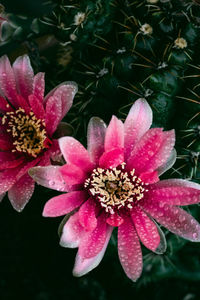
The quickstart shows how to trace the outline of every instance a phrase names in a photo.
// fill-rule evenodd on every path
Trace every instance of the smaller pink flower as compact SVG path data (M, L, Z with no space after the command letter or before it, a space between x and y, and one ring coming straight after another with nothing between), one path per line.
M34 181L28 174L28 170L32 167L38 165L44 166L51 164L51 159L55 159L60 153L57 140L54 137L54 133L61 126L67 129L66 123L60 123L63 118L70 108L72 104L74 96L77 91L77 87L75 83L67 82L61 84L53 90L44 98L45 81L44 80L44 73L39 73L34 76L28 55L24 55L16 59L12 67L6 55L0 58L0 201L8 190L8 197L14 209L21 211L24 207L31 197L34 190Z
M173 130L164 132L161 128L150 128L152 121L152 111L145 99L139 99L133 105L124 123L113 116L107 128L100 118L92 118L89 123L88 130L88 151L78 141L71 137L64 137L59 140L60 149L67 164L61 167L37 167L30 170L31 174L36 181L45 186L68 192L55 197L49 200L44 207L43 216L54 217L69 214L68 219L63 227L60 244L65 247L78 247L78 251L73 272L75 276L81 276L92 270L100 263L105 251L114 227L118 227L118 253L121 264L128 277L134 281L140 277L142 270L142 255L140 242L149 249L156 253L162 253L167 249L164 235L154 220L164 226L173 233L191 241L200 242L200 225L194 218L178 206L192 204L200 202L200 185L186 180L172 179L159 181L159 176L173 165L177 156L174 149L175 135Z

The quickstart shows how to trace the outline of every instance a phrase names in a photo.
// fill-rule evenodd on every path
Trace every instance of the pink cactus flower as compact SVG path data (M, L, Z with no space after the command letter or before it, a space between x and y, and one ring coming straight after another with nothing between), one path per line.
M178 206L193 204L200 201L200 185L186 180L177 179L159 180L159 176L173 165L177 156L174 149L175 137L174 130L164 131L160 128L150 128L152 121L152 111L145 99L138 99L132 107L124 123L114 116L107 127L100 118L92 118L89 123L88 130L88 151L73 137L62 137L59 141L60 149L67 164L61 166L37 167L30 170L31 176L39 183L45 186L68 192L55 197L49 200L44 207L43 215L47 217L55 217L68 214L66 222L62 229L60 244L65 247L73 248L78 247L73 274L79 276L86 274L98 265L102 259L114 227L118 227L118 253L121 264L127 276L135 282L140 276L142 271L142 255L140 242L149 249L156 253L164 253L166 246L164 235L156 223L156 221L172 232L191 241L200 242L200 225L194 218Z
M64 124L60 122L72 105L73 99L77 89L76 84L69 82L63 83L54 89L44 98L44 90L45 86L44 73L39 73L34 76L28 55L24 55L16 59L12 67L6 55L0 58L0 201L8 190L8 197L14 209L21 211L24 207L31 197L34 190L34 181L28 174L28 170L32 167L38 165L44 166L51 164L51 159L56 159L60 152L57 140L54 137L54 133L61 126L66 128Z

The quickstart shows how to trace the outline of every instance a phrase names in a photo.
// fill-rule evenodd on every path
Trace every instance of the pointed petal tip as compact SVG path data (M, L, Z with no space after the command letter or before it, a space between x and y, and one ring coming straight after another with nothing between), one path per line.
M20 178L19 180L15 182L13 186L8 190L8 197L12 206L17 212L21 212L30 200L34 192L35 184L35 183L31 177L26 173L26 174L21 177Z
M22 55L16 58L16 59L13 64L13 66L15 66L19 63L22 64L20 63L26 62L27 66L31 69L32 72L31 62L29 57L28 54L23 54L25 55ZM19 67L22 65L18 65Z
M158 175L159 176L160 176L171 168L172 168L172 167L175 163L176 162L177 154L176 149L174 148L171 153L169 157L166 162L157 169Z
M91 117L89 121L89 123L88 127L89 125L94 123L94 124L98 123L97 124L101 123L104 127L105 126L106 129L106 124L105 123L101 118L94 116L92 117Z
M4 60L9 61L9 59L7 55L4 55L0 57L0 62L4 61L6 61Z
M85 273L79 272L73 269L72 274L74 277L80 277L87 274L88 273Z
M15 207L12 203L12 207L19 213L22 212L24 208L27 203L26 203L22 206L18 206L16 205Z
M141 138L149 129L152 123L153 116L151 107L150 106L147 101L143 98L139 98L139 99L135 101L131 107L127 116L124 123L125 143L125 147L126 157L130 157L129 156L133 148Z
M60 239L59 244L61 247L75 249L73 248L77 248L79 244L79 240L73 241L74 240L68 241L66 241L64 237L63 239L63 234Z
M74 277L80 277L87 274L88 273L98 266L102 259L104 255L107 246L107 242L105 247L100 251L101 252L94 257L90 258L88 258L84 259L80 257L79 253L78 252L75 260L75 264L72 273Z
M137 102L140 103L138 102L144 103L148 103L146 99L144 98L139 98L134 102L137 103Z
M134 102L133 106L134 104L137 105L145 105L149 108L150 108L151 111L151 108L149 104L145 98L139 98Z
M54 213L54 209L52 209L51 202L51 198L50 200L46 202L44 207L43 209L42 216L45 217L57 217L61 215L57 215Z
M42 216L45 217L56 217L53 213L51 207L49 210L49 204L47 203L51 200L47 201L43 209Z
M193 242L200 242L200 225L198 229L197 227L196 233L195 231L192 235L192 238L191 239L187 239Z
M78 86L76 82L72 81L65 81L67 82L63 82L61 85L65 86L69 86L73 88L73 90L74 96L78 91Z
M136 278L127 277L134 283L136 283L140 277L141 275L141 274Z
M10 61L8 56L6 55L4 55L0 57L0 67L4 67L3 68L7 65L9 65L11 67Z
M28 170L28 174L33 178L36 183L45 187L63 192L67 190L66 184L59 170L60 170L61 166L54 165L50 165L48 166L40 166L34 167Z
M79 254L79 250L76 256L75 263L72 274L76 277L80 277L88 273L98 266L102 259L106 250L107 246L111 236L113 228L110 226L108 228L106 240L102 249L96 256L89 258L83 259Z
M104 150L104 144L106 129L107 127L103 120L97 117L92 117L89 122L87 132L87 146L88 152L90 156L92 162L96 164L97 163L98 163L99 158L102 154Z
M15 202L10 200L12 206L14 210L18 212L19 213L21 213L25 207L28 203L30 201L27 201L21 204L19 204ZM9 195L8 196L9 198Z
M18 59L24 59L28 61L29 62L30 62L30 58L29 58L28 54L24 54L20 56L19 55Z
M50 217L46 211L45 206L42 213L43 218L44 217Z

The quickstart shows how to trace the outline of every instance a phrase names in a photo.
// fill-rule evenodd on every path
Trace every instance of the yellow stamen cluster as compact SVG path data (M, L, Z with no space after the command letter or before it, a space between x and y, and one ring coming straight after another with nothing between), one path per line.
M141 179L135 175L135 171L134 169L130 172L125 171L125 162L118 168L112 168L106 169L100 168L94 169L90 177L85 182L84 187L88 189L89 193L99 201L101 206L105 209L106 212L113 214L115 213L115 209L119 209L125 207L132 210L134 202L141 200L144 196L144 192L149 191L143 186L148 184L143 183Z
M47 139L46 130L44 129L45 125L44 121L36 118L35 114L31 111L28 115L23 108L20 108L14 112L12 111L6 113L2 119L2 124L7 126L7 132L11 133L14 141L13 144L16 148L11 151L15 152L17 151L27 153L33 157L37 157L37 156L45 147L43 142Z

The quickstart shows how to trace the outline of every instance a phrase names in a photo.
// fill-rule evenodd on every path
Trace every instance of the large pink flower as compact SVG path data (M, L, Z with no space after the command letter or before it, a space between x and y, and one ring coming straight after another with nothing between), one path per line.
M12 67L6 55L0 58L0 201L8 190L8 196L12 205L17 211L21 211L30 198L34 189L34 181L27 173L30 168L37 165L51 165L50 159L55 159L59 152L58 142L53 135L58 127L60 122L72 105L73 99L77 89L76 84L69 82L63 83L53 90L44 98L44 92L45 86L44 77L44 73L39 73L34 75L28 56L24 55L16 59ZM61 127L65 127L64 122Z
M98 265L103 256L114 227L118 227L118 252L120 261L125 272L129 278L135 281L142 273L142 255L140 241L149 249L157 253L165 251L165 241L164 236L154 219L174 233L186 239L193 241L200 241L200 225L192 216L177 206L196 203L200 201L200 185L185 180L175 179L159 181L159 176L173 165L176 158L176 154L174 149L175 137L173 130L164 132L159 128L150 128L152 121L152 112L150 107L144 99L138 99L132 107L124 123L113 116L107 128L103 121L98 118L92 118L89 123L88 130L88 151L78 141L71 137L63 137L59 141L61 151L67 163L61 167L38 167L31 169L30 173L37 182L45 186L68 192L53 198L46 203L43 214L44 216L53 217L69 214L61 235L61 245L65 247L78 247L78 251L73 272L77 277L85 274Z

